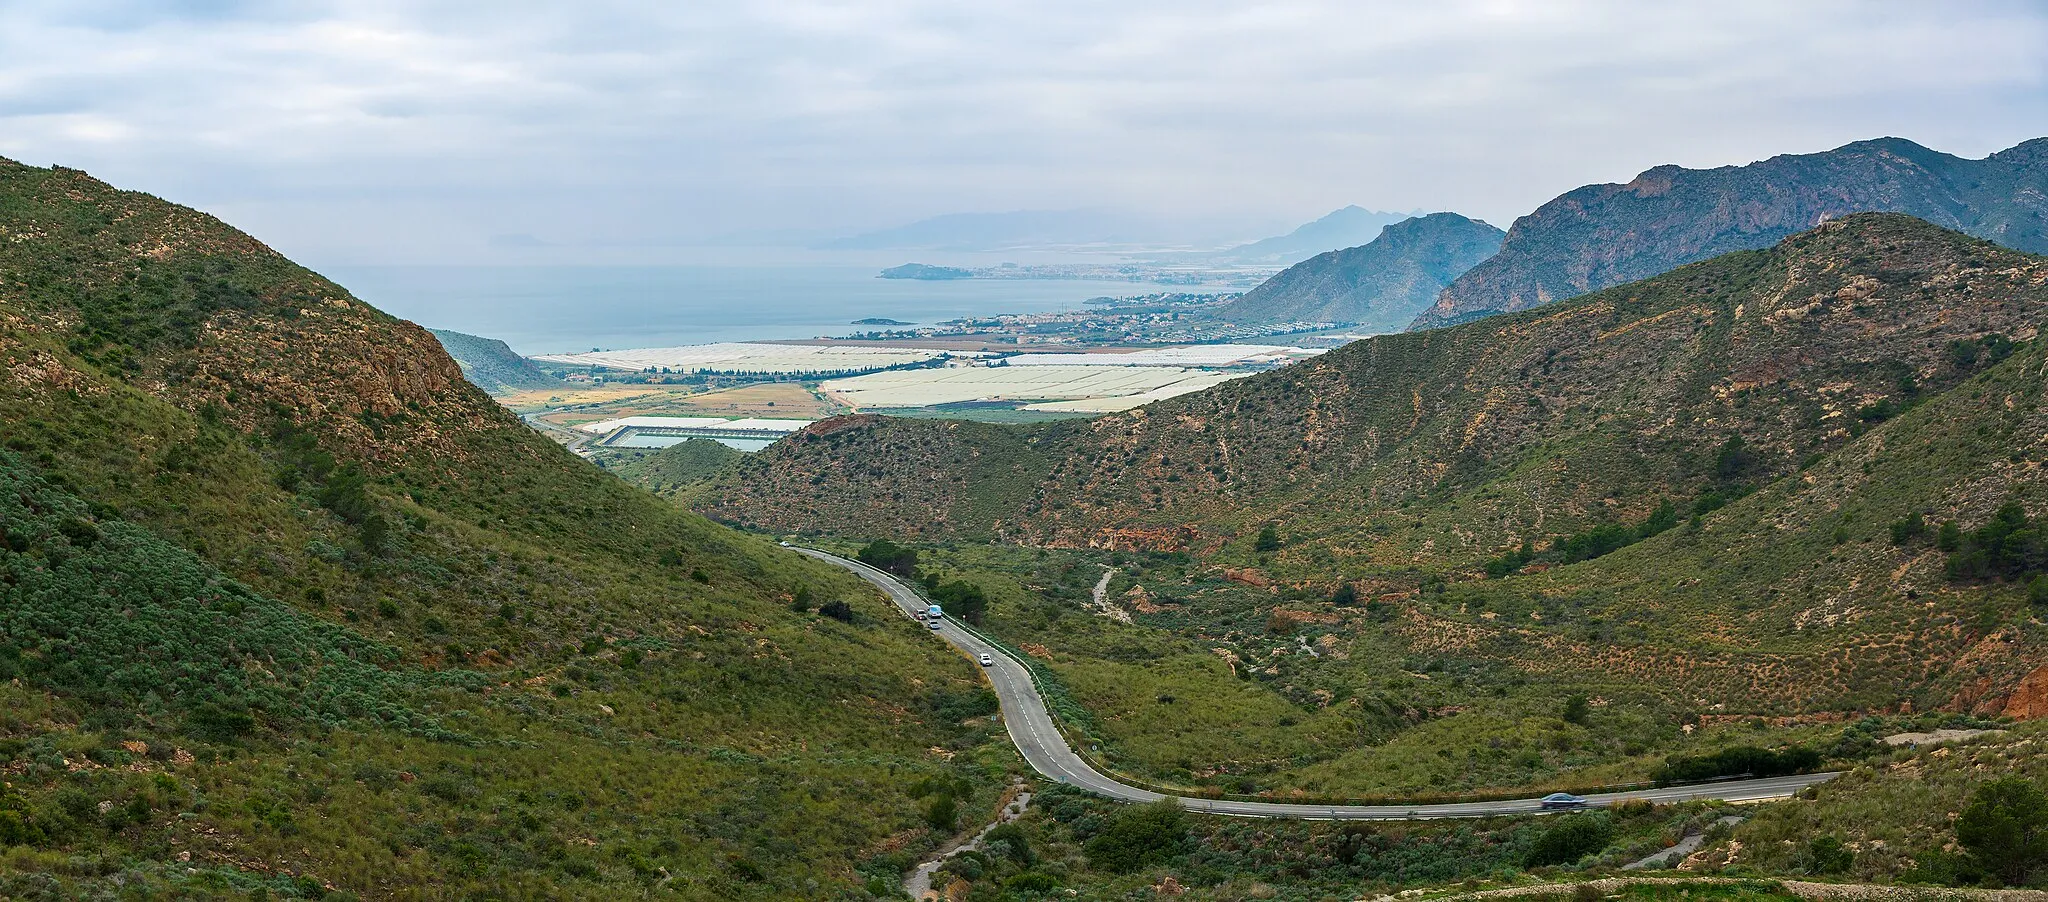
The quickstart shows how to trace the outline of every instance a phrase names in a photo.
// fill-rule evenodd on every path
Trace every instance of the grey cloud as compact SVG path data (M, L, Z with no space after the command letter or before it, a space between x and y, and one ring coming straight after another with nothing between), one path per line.
M874 2L851 3L405 2L378 0L334 4L57 2L0 5L0 155L71 165L226 213L300 255L380 259L489 253L492 235L528 233L566 244L627 244L638 237L883 225L949 211L1111 206L1147 214L1306 218L1343 204L1458 210L1503 224L1545 198L1588 181L1622 179L1659 162L1718 166L1892 133L1975 156L2048 131L2048 14L2037 3L1728 2L1652 4L1613 2L1276 3Z

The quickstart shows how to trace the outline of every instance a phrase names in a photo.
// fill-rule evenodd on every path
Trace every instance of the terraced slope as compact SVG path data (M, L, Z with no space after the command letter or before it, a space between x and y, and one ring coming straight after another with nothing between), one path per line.
M972 812L996 803L976 753L1008 754L987 726L962 723L985 706L974 669L888 617L882 599L841 573L703 520L597 471L531 431L469 384L427 331L385 315L214 218L69 171L0 162L0 716L0 844L14 846L0 867L0 895L71 898L146 891L200 897L250 894L614 898L660 891L685 898L843 898L894 882L898 853L938 841L922 810L942 793ZM819 616L814 606L837 597L853 602L846 619Z

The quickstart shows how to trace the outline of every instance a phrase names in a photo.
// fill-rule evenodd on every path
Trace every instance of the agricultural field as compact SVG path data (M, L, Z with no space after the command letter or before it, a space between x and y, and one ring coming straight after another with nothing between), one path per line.
M932 349L851 345L807 345L737 342L662 348L633 349L539 356L532 359L557 364L639 372L652 369L680 373L713 372L727 373L800 374L839 373L872 370L931 361L948 353Z
M1092 414L1120 412L1150 403L1206 389L1248 375L1247 373L1218 373L1212 372L1192 376L1177 382L1139 394L1043 402L1024 405L1021 410L1051 413Z
M843 412L843 408L827 400L801 382L771 382L696 394L675 400L675 410L730 417L755 417L815 419Z
M1013 366L1081 365L1214 367L1282 364L1319 355L1328 349L1307 349L1283 346L1239 344L1207 344L1117 351L1095 351L1083 353L1037 353L1019 354L1005 359L1005 364Z
M506 407L552 426L572 428L598 422L636 416L694 416L733 419L760 417L787 419L819 419L845 410L821 396L801 381L757 383L707 391L696 385L611 383L588 386L524 392L497 399Z
M821 386L827 397L853 408L909 408L977 401L1051 401L1126 397L1158 392L1186 384L1189 392L1240 376L1174 367L1092 366L1032 366L970 367L892 371L827 381Z

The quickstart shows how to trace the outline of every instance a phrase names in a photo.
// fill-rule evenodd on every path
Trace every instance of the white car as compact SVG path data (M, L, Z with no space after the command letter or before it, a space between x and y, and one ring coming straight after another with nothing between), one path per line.
M928 628L935 631L941 629L941 623L935 619L927 622Z
M981 654L979 657L979 662L981 666L990 667L993 665L993 660L990 654Z

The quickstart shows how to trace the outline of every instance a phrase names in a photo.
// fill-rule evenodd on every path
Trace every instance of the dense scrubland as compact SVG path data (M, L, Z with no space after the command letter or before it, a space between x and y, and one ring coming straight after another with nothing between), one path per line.
M1853 800L1896 792L1903 760L1880 737L1936 727L1988 728L2044 712L2042 486L2045 350L2035 334L2048 309L2048 263L1903 216L1868 214L1567 302L1429 332L1370 338L1303 364L1096 421L1010 429L858 417L831 421L738 464L699 497L700 509L736 522L851 544L878 537L916 544L924 571L984 589L988 631L1039 662L1066 728L1105 766L1147 783L1207 794L1349 798L1458 796L1829 767L1855 772L1806 807L1796 856L1739 837L1778 822L1762 817L1711 847L1735 873L1811 874L1836 852L1801 845L1821 834L1841 839L1866 878L1950 883L2025 879L1932 864L1959 852L1952 819L1993 765L1884 823L1919 819L1909 842L1857 824ZM2031 732L2021 733L2008 757L2030 763Z
M710 899L889 896L904 857L941 841L956 825L933 815L942 797L963 824L992 809L1010 759L973 666L934 648L850 576L709 523L575 459L470 388L430 334L384 315L212 218L64 170L0 164L0 679L0 896L47 899L132 894L494 898L664 896Z
M1700 897L1783 898L1777 877L2013 885L2037 879L2048 818L2034 717L2048 707L2039 604L2048 601L2039 491L2048 271L2040 260L1897 216L1854 216L1782 243L1523 314L1354 345L1313 362L1101 420L1030 428L859 418L827 422L759 456L651 455L624 468L741 525L817 533L909 576L1036 662L1060 717L1088 754L1138 779L1204 793L1291 796L1446 795L1838 766L1850 774L1730 828L1708 804L1452 824L1335 825L1209 819L1042 786L1030 814L946 866L941 883L961 898L1320 898L1417 887L1459 890L1602 874L1701 829L1708 840L1685 868L1738 880L1684 888ZM210 218L67 171L0 164L0 840L0 895L15 897L869 898L895 895L904 869L999 807L1017 763L980 676L848 575L711 522L568 455L470 387L436 341ZM2005 728L1956 748L1891 749L1880 736L1936 726Z

